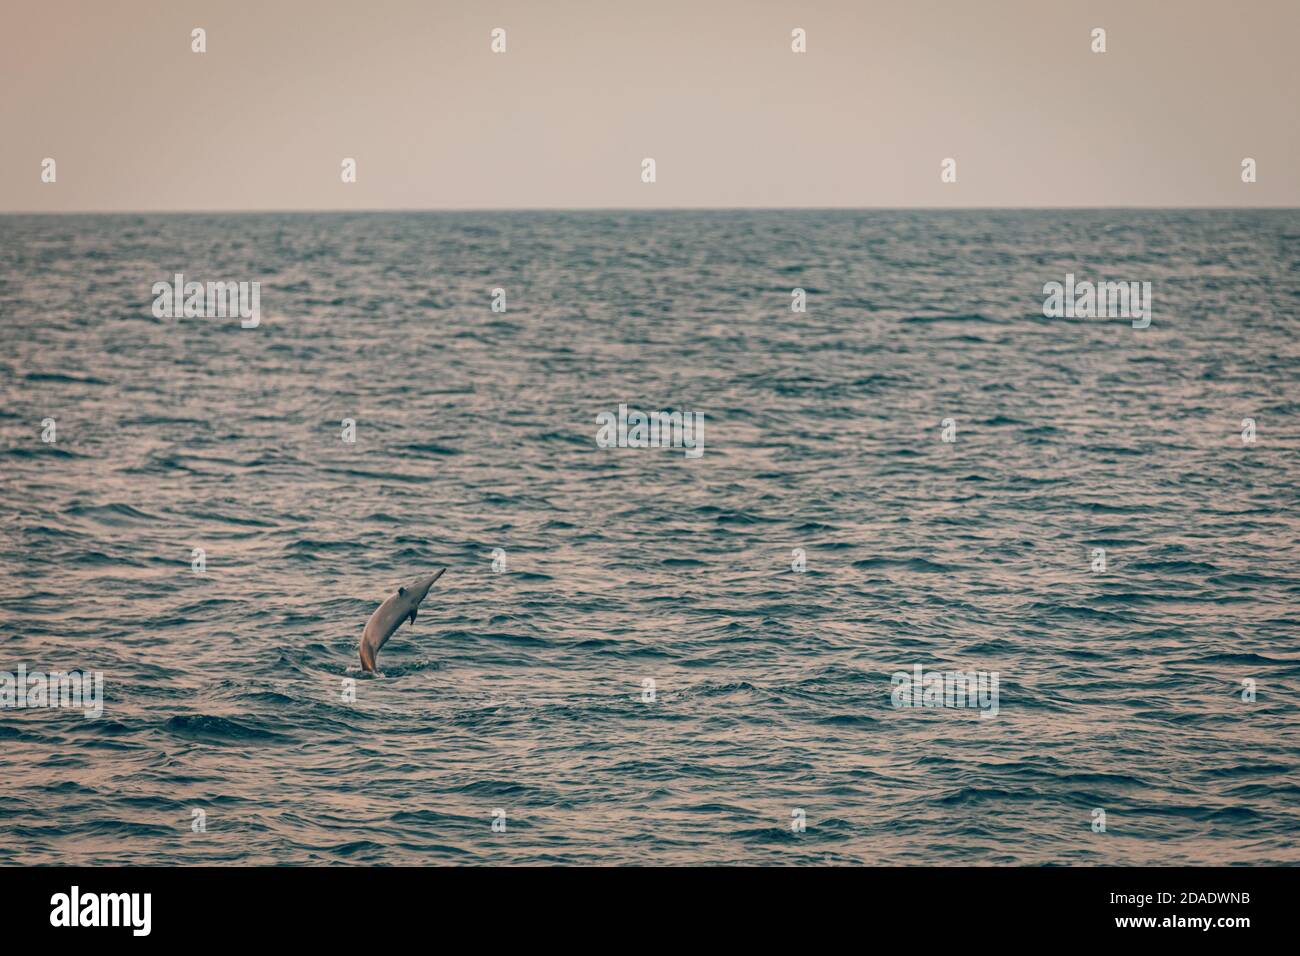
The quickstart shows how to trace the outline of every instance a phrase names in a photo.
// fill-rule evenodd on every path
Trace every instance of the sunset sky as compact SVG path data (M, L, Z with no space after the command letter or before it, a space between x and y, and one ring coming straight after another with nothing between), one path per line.
M47 0L7 6L0 35L0 211L833 206L1300 206L1299 4L1291 0L1242 0L1230 6L1205 2L993 0L989 3L732 0L485 2L294 0L131 0ZM1242 157L1258 160L1258 183L1241 183ZM958 183L940 183L940 162L957 159ZM339 181L344 157L358 160L358 183ZM807 30L808 53L791 53L791 29ZM207 53L190 52L192 28L207 29ZM1090 52L1092 28L1107 30L1107 53ZM490 32L506 28L508 52L490 52ZM657 183L640 182L642 158L657 162ZM57 161L57 183L41 183L41 162Z

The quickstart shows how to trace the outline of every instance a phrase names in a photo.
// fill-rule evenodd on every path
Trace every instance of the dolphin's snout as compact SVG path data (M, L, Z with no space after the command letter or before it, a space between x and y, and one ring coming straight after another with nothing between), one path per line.
M422 600L432 586L443 574L448 569L445 567L440 569L435 573L427 578L421 579L417 585L417 589L420 594L420 600Z

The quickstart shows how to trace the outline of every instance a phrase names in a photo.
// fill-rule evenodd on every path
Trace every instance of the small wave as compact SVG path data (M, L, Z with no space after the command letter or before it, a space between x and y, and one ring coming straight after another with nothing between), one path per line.
M223 717L208 715L178 715L168 719L164 726L167 731L181 737L218 742L263 741L286 739L283 735Z

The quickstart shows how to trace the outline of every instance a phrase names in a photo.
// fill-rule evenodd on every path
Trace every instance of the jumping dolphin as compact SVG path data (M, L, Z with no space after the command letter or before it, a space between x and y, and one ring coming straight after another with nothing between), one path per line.
M419 579L409 587L400 587L397 592L389 596L376 610L365 625L359 648L359 654L363 671L375 672L378 652L403 622L409 618L411 624L415 622L419 606L433 584L446 571L445 567L431 576Z

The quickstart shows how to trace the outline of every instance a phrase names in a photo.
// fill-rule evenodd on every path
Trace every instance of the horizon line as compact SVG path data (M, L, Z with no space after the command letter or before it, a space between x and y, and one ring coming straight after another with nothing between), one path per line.
M297 214L488 213L562 212L569 213L624 212L834 212L872 211L911 212L1012 211L1021 212L1046 211L1297 211L1300 205L1158 205L1119 204L1115 205L1088 205L1032 206L1028 205L912 206L867 205L861 206L633 206L401 207L325 208L262 208L228 209L221 208L155 209L0 210L0 216L151 215L267 215Z

